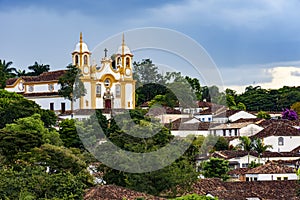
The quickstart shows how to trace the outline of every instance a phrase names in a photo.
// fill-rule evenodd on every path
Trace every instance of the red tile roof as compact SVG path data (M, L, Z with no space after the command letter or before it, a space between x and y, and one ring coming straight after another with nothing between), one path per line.
M291 173L295 173L295 169L292 168L285 165L273 163L274 162L270 162L263 165L250 169L247 170L245 174L282 174Z
M138 198L138 197L142 197L148 200L164 200L164 198L155 197L147 194L135 191L122 187L114 185L99 185L89 189L86 193L84 197L84 200L124 200L122 199L130 200L134 200Z
M272 123L268 126L259 132L255 135L251 136L251 138L263 138L271 136L300 136L300 130L295 128L292 126L286 123L282 122L278 122L276 123Z
M200 195L213 194L211 195L216 196L221 200L246 200L246 198L254 197L265 200L298 200L300 199L297 195L297 191L299 188L299 183L296 181L256 181L246 182L242 181L234 182L224 182L219 179L202 179L193 185L192 190L188 193L196 193Z
M51 81L58 81L59 77L63 75L66 71L67 70L56 70L58 71L45 72L41 74L38 76L24 76L20 77L23 81L24 79L25 84L27 83L34 82ZM6 83L7 86L12 85L19 79L17 78L10 78L12 79L8 79Z

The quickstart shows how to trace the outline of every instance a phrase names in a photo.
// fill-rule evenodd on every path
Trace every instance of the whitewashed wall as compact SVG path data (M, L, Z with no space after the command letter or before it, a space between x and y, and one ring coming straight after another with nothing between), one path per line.
M274 147L269 151L278 152L289 152L294 149L300 145L300 136L271 136L263 139L265 145L271 145ZM278 145L278 139L279 137L283 137L284 141L284 143L281 147L281 145Z

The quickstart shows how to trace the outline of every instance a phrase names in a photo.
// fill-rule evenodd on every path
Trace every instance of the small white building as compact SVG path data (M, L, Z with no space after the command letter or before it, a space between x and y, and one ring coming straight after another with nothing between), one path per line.
M276 152L290 152L299 146L300 142L300 130L292 126L280 121L280 122L271 124L264 129L259 132L251 137L252 138L260 138L262 139L264 144L267 145L272 145L272 147L271 151Z
M287 166L285 165L277 164L270 162L264 165L254 168L250 169L245 172L245 181L264 181L283 180L297 180L298 178L295 169Z

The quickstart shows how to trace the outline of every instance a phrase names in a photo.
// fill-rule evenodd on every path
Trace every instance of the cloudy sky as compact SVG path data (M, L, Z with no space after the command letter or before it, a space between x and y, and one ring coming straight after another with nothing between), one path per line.
M226 0L175 0L153 1L131 0L124 1L108 0L91 0L87 1L79 0L48 1L44 0L32 0L22 1L0 0L0 22L2 30L0 34L0 58L9 61L13 61L15 67L25 69L36 61L45 64L50 64L52 69L62 69L71 62L71 53L79 39L79 33L83 32L85 40L91 51L100 43L110 37L134 29L146 27L159 27L176 31L194 40L204 48L214 62L221 75L225 87L230 87L242 92L246 85L260 85L266 88L278 88L284 85L295 86L300 86L300 0L254 0L250 1ZM137 53L136 59L151 57L154 63L166 64L190 76L196 75L183 67L175 66L177 62L163 62L171 58L166 55L154 55L150 52Z

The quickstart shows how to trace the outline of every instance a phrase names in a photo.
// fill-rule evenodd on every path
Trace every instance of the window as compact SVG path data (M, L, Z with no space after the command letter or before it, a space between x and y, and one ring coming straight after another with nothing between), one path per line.
M128 56L126 59L126 66L128 69L129 66L130 60Z
M205 120L205 118L202 118L203 123Z
M116 96L118 99L121 95L121 86L120 85L116 85Z
M247 168L248 167L248 163L242 163L242 168Z
M288 177L283 177L283 180L288 180Z
M284 138L283 137L279 137L278 140L278 144L279 146L283 146L284 144Z
M50 103L50 110L52 110L53 112L54 108L54 103Z
M210 116L208 119L209 123L211 120Z
M253 181L257 181L257 177L255 177L254 176Z
M231 136L232 130L230 128L229 132L229 136Z
M281 180L281 177L277 177L277 180Z
M97 97L101 97L101 84L97 84L96 87L96 95Z
M226 130L223 130L223 136L226 136Z
M246 177L246 181L250 182L248 181L250 181L249 177Z
M35 91L34 90L34 86L33 85L29 85L28 87L28 91L31 92Z
M88 60L87 55L84 55L84 65L87 65L88 64Z
M61 113L65 113L66 109L65 108L65 103L63 101L61 104Z
M110 85L110 79L108 78L106 78L104 82L105 87L109 87Z
M78 65L79 62L79 58L77 54L75 57L75 65Z
M235 136L238 136L238 133L237 135L238 131L236 128L234 131L235 132Z

